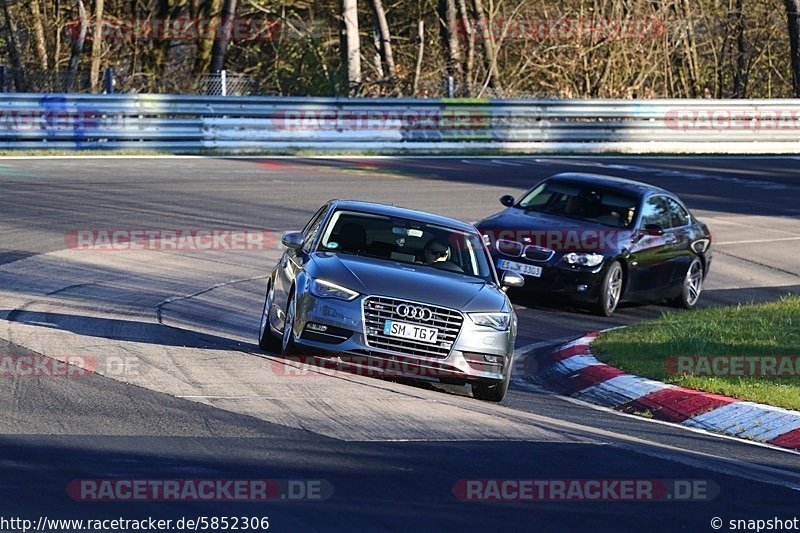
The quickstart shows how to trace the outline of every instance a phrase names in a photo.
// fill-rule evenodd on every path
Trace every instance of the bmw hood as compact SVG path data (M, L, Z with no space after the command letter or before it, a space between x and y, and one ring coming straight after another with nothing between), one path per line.
M314 266L307 271L313 277L327 280L359 292L364 295L378 295L436 305L464 311L499 311L504 308L506 299L504 293L496 286L479 279L460 274L437 270L423 265L414 265L359 256L324 252L317 252L310 257Z
M632 234L630 229L617 228L602 224L516 208L509 208L482 221L476 226L482 234L489 235L492 242L502 239L536 245L562 252L583 250L590 251L616 250L629 244Z

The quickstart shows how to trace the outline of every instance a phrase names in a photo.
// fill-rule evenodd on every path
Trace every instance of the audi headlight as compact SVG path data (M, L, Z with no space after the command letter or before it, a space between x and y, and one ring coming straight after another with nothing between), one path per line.
M603 255L595 253L576 253L572 252L564 256L564 261L569 264L591 267L601 264L604 259Z
M487 326L499 331L504 331L508 329L511 317L510 313L500 312L493 313L468 313L469 317L474 324L482 326Z
M322 298L335 298L350 301L358 297L360 293L341 286L321 279L315 279L311 281L310 288L310 292L315 296Z

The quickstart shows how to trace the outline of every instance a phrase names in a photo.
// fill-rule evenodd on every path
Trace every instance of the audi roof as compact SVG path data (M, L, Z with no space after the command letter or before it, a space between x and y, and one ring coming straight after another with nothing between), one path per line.
M467 232L475 233L477 230L473 225L447 217L395 206L362 201L334 199L330 201L335 209L339 209L356 211L392 217L400 217L410 219L424 223L442 226Z

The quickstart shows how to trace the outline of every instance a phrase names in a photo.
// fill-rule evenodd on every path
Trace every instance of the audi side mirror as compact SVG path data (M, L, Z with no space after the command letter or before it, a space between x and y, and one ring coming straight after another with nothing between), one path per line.
M509 207L513 206L515 202L515 198L513 196L509 195L505 195L500 198L500 203L505 206Z
M295 250L302 248L303 242L303 236L302 232L291 232L284 235L281 240L282 244L288 248Z
M501 279L501 287L521 287L524 285L525 281L524 277L520 274L516 272L512 271L505 271Z

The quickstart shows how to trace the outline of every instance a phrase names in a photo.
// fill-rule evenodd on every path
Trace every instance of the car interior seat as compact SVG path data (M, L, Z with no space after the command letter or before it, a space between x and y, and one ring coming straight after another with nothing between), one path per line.
M350 222L342 225L338 233L338 237L339 249L346 252L357 253L363 253L366 249L366 232L363 226Z

